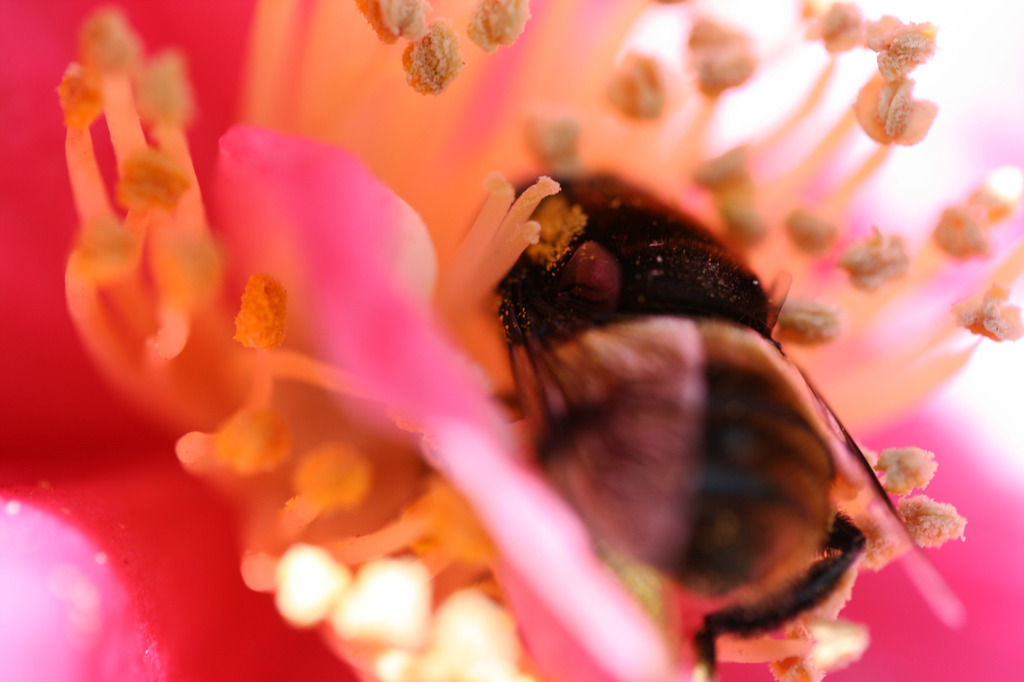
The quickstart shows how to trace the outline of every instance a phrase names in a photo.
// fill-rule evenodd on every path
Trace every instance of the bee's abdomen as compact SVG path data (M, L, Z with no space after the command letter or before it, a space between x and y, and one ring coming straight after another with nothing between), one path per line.
M809 565L826 535L832 515L829 489L833 474L829 447L788 385L766 378L767 367L738 360L735 352L724 354L709 347L703 447L691 537L672 571L687 587L703 593L721 594L746 584L769 586L787 581Z

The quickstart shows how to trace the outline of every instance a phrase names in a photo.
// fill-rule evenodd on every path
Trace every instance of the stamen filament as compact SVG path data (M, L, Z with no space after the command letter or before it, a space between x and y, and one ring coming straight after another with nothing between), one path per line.
M438 301L441 306L451 293L460 290L470 276L469 266L477 264L486 257L486 251L494 233L494 226L499 225L504 215L508 213L514 199L514 188L500 174L492 173L486 180L484 185L488 195L476 219L465 236L453 262L449 268L445 279L438 288Z
M834 191L830 195L823 203L820 212L826 217L834 220L838 219L858 189L885 163L892 151L894 145L879 145L873 153L858 167L856 171L849 175L842 185Z
M698 109L693 118L686 128L686 134L680 137L680 143L673 155L674 159L674 167L683 169L687 173L697 165L698 161L704 154L703 143L708 137L707 133L716 110L717 98L700 97Z
M182 436L175 444L175 452L178 459L187 470L198 473L213 467L214 435L197 431L193 431Z
M916 291L920 291L922 285L930 281L939 270L947 262L937 248L929 244L914 257L913 266L906 277L888 282L885 286L871 294L869 304L862 293L851 288L845 288L834 302L844 312L848 327L854 329L872 329L877 321L892 305L906 306L906 296Z
M208 223L200 189L183 127L170 124L158 124L154 130L154 135L160 146L186 173L190 182L189 186L182 195L175 210L174 222L177 227L190 232L201 234L207 231Z
M244 121L261 125L274 125L290 119L280 109L290 100L286 95L293 77L293 57L300 34L301 18L301 3L297 0L262 0L256 7L253 17L247 60L249 66L246 76L244 104Z
M366 391L358 386L356 381L342 370L294 350L278 349L267 357L271 373L275 379L294 381L335 393L360 398L373 398Z
M559 185L545 175L529 188L508 208L512 186L493 174L488 180L489 197L469 233L451 270L438 288L437 304L443 316L451 322L476 310L514 264L526 248L538 241L540 225L528 219L542 199L559 192Z
M429 527L425 519L410 517L396 521L373 533L345 540L336 546L334 554L340 562L349 565L361 564L387 555L405 550L411 545L429 532Z
M1024 273L1024 241L1008 254L992 272L987 276L991 281L1002 282L1016 282L1019 277Z
M435 578L455 562L455 557L449 552L441 548L437 548L423 554L420 559L427 569L431 576Z
M273 397L274 383L275 376L272 358L278 351L257 350L250 351L255 355L251 373L251 384L245 404L246 408L252 409L269 408Z
M943 382L964 368L978 345L976 343L961 351L938 353L922 360L920 355L909 353L882 362L860 367L858 372L835 377L830 385L830 400L837 413L842 415L847 428L855 429L860 425L873 423L902 414L914 405L919 404ZM898 376L900 381L895 384L890 380L894 376ZM871 396L871 400L865 400L863 396Z
M74 252L69 260L65 275L65 293L69 314L92 358L117 385L132 385L134 378L134 366L119 334L115 332L99 300L97 289L91 279L81 273L78 260Z
M145 149L147 145L135 105L131 82L127 74L115 74L105 73L102 77L102 87L104 102L104 112L118 167L121 168L132 155Z
M766 184L762 191L763 196L782 197L789 196L799 187L818 174L820 170L830 162L836 149L843 144L848 136L858 126L855 114L850 110L843 116L807 157L797 164L788 172Z
M764 153L771 147L782 140L799 127L802 122L816 109L821 102L825 92L834 79L837 66L837 59L833 56L818 76L800 107L793 112L781 125L753 145L757 153Z
M149 353L149 363L159 366L160 362L170 360L178 356L184 348L188 340L191 327L189 315L179 307L165 303L160 306L158 312L158 328L156 333L146 339L145 345Z
M66 136L65 153L75 206L82 226L100 218L115 215L105 186L96 159L91 135L88 129L68 127Z
M723 662L746 663L765 663L792 657L802 657L808 655L812 648L811 641L800 639L779 639L766 636L751 638L743 638L726 635L716 638L717 659Z
M142 281L143 276L140 270L136 268L123 279L109 284L104 289L104 296L111 309L113 314L126 329L127 334L132 335L137 339L145 339L154 333L158 325L153 298Z

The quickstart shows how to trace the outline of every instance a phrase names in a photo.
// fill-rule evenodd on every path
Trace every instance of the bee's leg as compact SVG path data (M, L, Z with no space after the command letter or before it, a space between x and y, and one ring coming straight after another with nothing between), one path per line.
M705 619L703 628L696 635L694 644L697 661L695 677L702 676L708 680L716 680L715 639L721 634L754 635L776 629L795 617L825 600L833 591L840 580L864 549L866 537L845 515L836 514L830 533L823 548L825 556L813 564L805 576L793 585L792 589L762 604L730 608L708 614Z

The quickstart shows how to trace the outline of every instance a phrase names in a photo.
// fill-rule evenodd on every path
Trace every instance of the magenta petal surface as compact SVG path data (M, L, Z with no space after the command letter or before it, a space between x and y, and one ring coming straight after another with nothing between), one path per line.
M658 679L669 673L666 655L653 628L594 558L581 525L560 500L539 479L513 459L511 439L472 367L437 329L426 310L401 290L386 257L389 241L406 212L405 205L352 156L323 145L247 126L231 130L221 142L221 179L236 219L245 219L250 197L263 197L296 235L315 286L313 306L327 356L393 409L421 424L430 435L428 451L435 465L470 499L502 551L504 561L594 662L616 680Z
M134 631L133 614L125 585L108 563L108 556L64 515L35 506L32 502L9 498L0 502L0 602L0 666L5 679L15 681L46 680L73 682L112 679L134 682L148 679L145 658Z
M294 631L283 622L268 595L251 592L240 579L235 519L227 504L218 500L176 463L170 441L146 449L118 453L64 452L66 462L40 458L31 469L0 466L0 678L6 682L139 682L203 682L210 679L273 682L289 679L352 681L348 667L329 653L315 633ZM102 626L86 639L82 635L93 618Z

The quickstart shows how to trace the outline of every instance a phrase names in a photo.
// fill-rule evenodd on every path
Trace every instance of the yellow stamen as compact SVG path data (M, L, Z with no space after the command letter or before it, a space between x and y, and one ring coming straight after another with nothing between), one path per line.
M196 310L214 299L219 292L223 275L223 262L219 248L209 235L184 233L158 222L158 229L154 231L151 256L154 273L162 298L169 304L184 310Z
M805 253L812 255L822 255L828 252L835 243L838 237L838 228L835 223L820 216L801 209L795 209L787 215L784 222L788 236L796 248Z
M819 682L823 676L808 659L797 657L792 657L778 661L774 661L769 664L769 670L778 682Z
M111 282L124 277L138 266L142 249L142 239L138 234L128 229L123 223L112 216L105 216L97 219L85 225L79 234L72 258L77 260L76 267L79 272L94 282L100 284Z
M868 647L870 640L868 628L863 625L846 621L819 621L811 622L808 627L815 641L810 658L812 663L816 668L827 671L842 668L860 659Z
M491 293L527 247L539 240L540 224L527 220L543 199L560 191L558 183L545 175L524 191L511 207L512 187L496 173L488 177L485 187L490 195L460 247L455 261L445 274L438 287L437 304L445 318L454 319L476 310Z
M937 502L924 495L900 498L897 507L917 544L923 547L937 547L953 539L964 539L964 533L967 520L958 514L953 505Z
M529 0L479 0L470 20L467 33L471 40L482 49L488 52L494 51L498 45L511 46L522 33L530 16Z
M129 25L122 12L113 8L106 8L94 12L84 23L79 36L79 56L82 63L88 68L103 72L122 72L130 70L137 62L141 49L141 42Z
M338 442L323 443L302 457L292 476L293 490L325 513L337 509L352 509L362 504L370 493L373 474L373 469L369 460L349 445Z
M357 7L370 24L380 40L388 44L395 43L400 36L411 41L421 38L427 29L426 18L430 6L422 0L356 0Z
M849 247L839 258L838 266L848 272L853 286L864 291L874 291L886 282L904 276L910 267L902 238L897 235L883 235L876 226L871 237Z
M241 475L250 475L274 469L289 458L291 447L291 434L288 424L281 415L270 409L245 409L238 412L218 428L214 443L214 454L222 465Z
M279 281L264 273L250 276L242 296L240 310L235 319L236 334L233 338L247 348L256 348L269 351L277 348L283 343L287 328L287 292Z
M463 65L457 37L451 23L446 20L438 20L431 23L427 34L418 40L409 44L403 53L403 65L409 85L422 94L440 94L456 79Z
M625 58L614 74L607 88L607 96L611 104L621 113L630 118L644 120L653 120L659 118L664 111L666 100L666 75L659 61L653 57L630 53Z
M932 57L936 49L935 37L937 32L937 27L930 23L906 24L891 16L884 16L880 20L868 23L865 32L865 43L869 48L878 53L877 61L880 74L889 82L899 81L915 68Z
M745 189L721 193L716 198L716 206L720 216L725 224L726 234L742 247L750 247L762 241L768 236L769 228L768 222L761 211L755 203L752 192Z
M469 503L449 485L435 478L426 494L407 509L402 518L414 522L419 521L431 531L414 545L418 552L425 553L437 547L441 547L460 561L471 564L487 564L494 558L495 550L486 532L480 525Z
M839 336L839 310L832 306L813 300L791 297L784 304L777 321L776 336L779 341L808 345L815 345L830 342Z
M88 17L79 34L80 60L85 67L99 78L106 122L119 166L123 166L128 158L146 148L146 141L135 108L131 74L135 71L142 44L128 26L122 14L115 9L101 9Z
M909 549L909 543L901 536L894 531L893 522L882 521L878 515L886 512L876 512L874 508L870 508L854 516L854 522L865 536L866 542L864 555L861 561L861 566L873 571L879 571Z
M177 126L187 125L193 114L194 107L192 95L187 78L184 56L177 52L166 52L154 58L145 68L140 77L137 90L137 105L140 115L148 119Z
M157 208L173 211L182 195L191 185L187 171L162 151L150 148L146 148L128 158L121 168L121 178L117 187L118 202L129 210L145 210Z
M699 90L708 97L715 98L727 90L743 84L752 76L757 64L748 39L744 34L706 19L701 19L693 24L689 40L690 53L697 76Z
M812 623L821 620L829 622L835 622L841 612L852 599L854 587L857 581L860 565L856 562L839 580L835 585L831 594L805 615L804 620ZM867 505L871 502L871 492L865 495ZM862 487L859 492L864 492Z
M327 551L319 547L303 544L297 544L290 547L277 564L275 575L276 590L275 603L279 612L292 625L298 627L312 627L329 615L351 582L351 575L347 567L336 562Z
M529 118L526 125L526 138L531 152L548 168L558 174L572 174L578 172L580 166L579 149L580 123L576 117L566 112L547 112L545 113L536 113Z
M71 128L88 128L102 110L103 106L102 92L98 81L93 74L77 63L72 63L67 69L57 89L60 104L64 113L65 125Z
M565 255L570 244L584 228L587 222L587 216L579 205L570 206L564 197L555 195L540 205L533 216L540 228L539 241L527 248L526 253L534 261L552 268Z
M976 299L960 302L954 305L952 311L957 320L957 324L976 334L998 341L1016 341L1024 335L1020 307L1004 305L1009 296L1009 290L1002 285L994 284L980 300Z
M857 118L866 134L880 144L914 145L922 141L927 134L937 114L937 106L931 102L915 100L912 96L914 81L907 79L890 82L878 75L862 88L858 95L854 108Z
M906 448L889 448L882 451L879 456L876 470L885 473L884 487L891 494L902 495L910 492L915 489L925 489L937 470L937 465L934 461L934 454L916 447Z
M965 206L955 206L945 209L942 213L933 233L934 241L944 252L953 257L963 259L973 256L980 256L989 252L989 244L984 231L976 218L976 212Z
M864 22L863 15L859 7L852 3L836 2L830 6L827 12L820 18L819 31L826 49L831 54L847 51L862 44L864 39Z
M749 170L749 149L745 146L739 146L711 159L705 161L698 165L691 176L694 183L713 191L717 191L739 186L748 187L753 183Z

